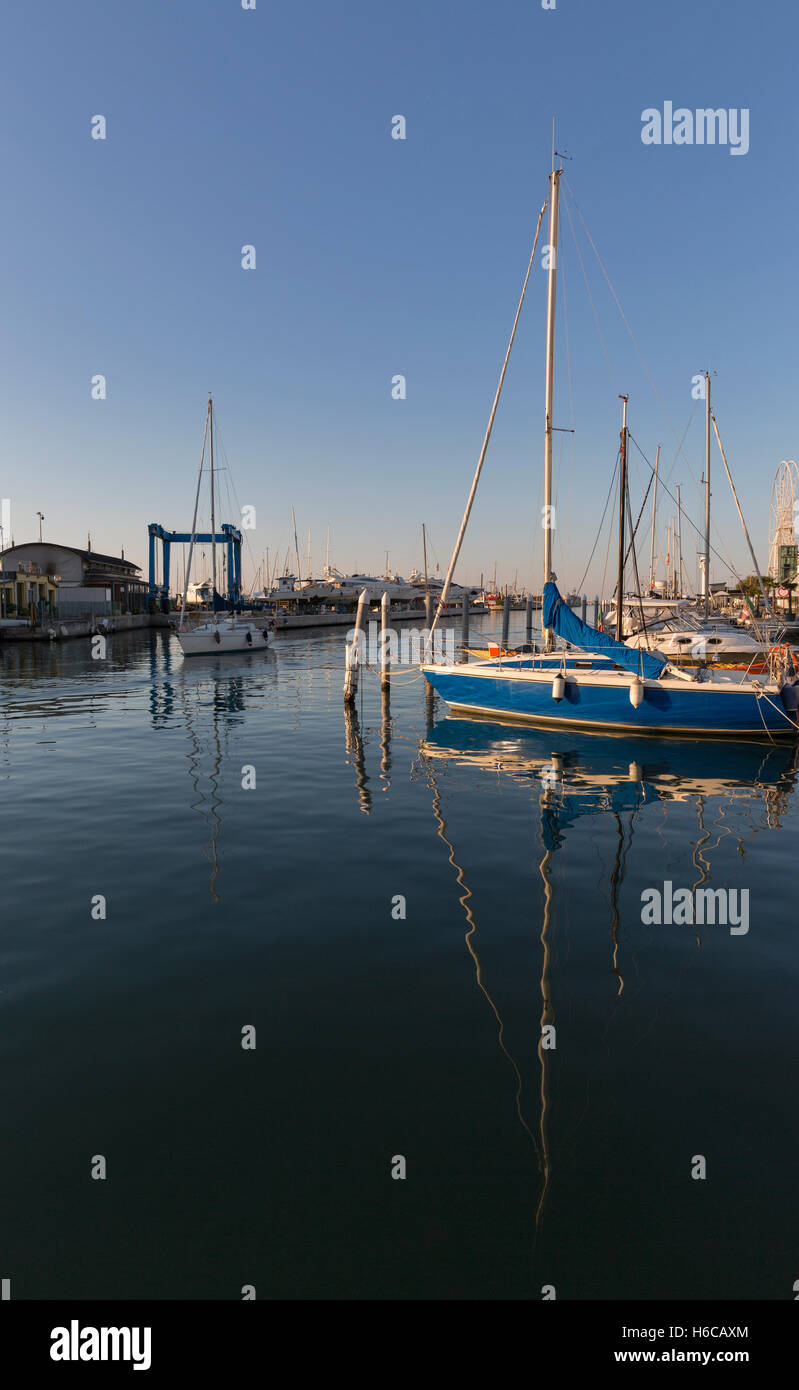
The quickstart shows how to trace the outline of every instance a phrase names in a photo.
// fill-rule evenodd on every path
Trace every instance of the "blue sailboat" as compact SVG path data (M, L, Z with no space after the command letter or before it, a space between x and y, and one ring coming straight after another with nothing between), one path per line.
M428 682L455 710L542 724L649 733L730 737L797 737L799 687L791 658L784 650L775 655L770 673L759 680L737 672L692 671L672 666L660 654L630 647L622 639L620 602L615 638L586 625L565 603L557 588L551 562L552 532L544 528L544 586L542 619L546 642L543 654L454 665L425 664L421 667ZM560 169L550 174L550 199L544 476L544 516L551 514L555 303ZM618 594L624 594L627 428L627 397L624 401L620 453ZM464 520L442 594L443 605L460 546L486 447L485 442ZM556 649L556 636L571 649Z
M423 667L427 680L454 710L502 716L525 722L602 730L733 737L796 735L796 698L799 688L787 682L744 679L736 672L714 673L711 681L673 667L654 653L636 650L587 626L566 605L552 581L544 589L544 625L587 654L583 660L573 652L552 652L521 659Z

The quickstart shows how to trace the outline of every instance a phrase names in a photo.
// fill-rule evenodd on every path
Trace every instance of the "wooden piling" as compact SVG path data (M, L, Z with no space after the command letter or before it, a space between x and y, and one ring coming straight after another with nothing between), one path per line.
M368 591L364 589L360 595L357 608L355 626L348 638L346 644L344 698L346 703L353 703L358 687L361 636L363 631L365 612L369 597Z
M507 647L509 630L511 598L509 594L505 594L503 602L502 633L501 640L501 645L504 650Z
M390 600L388 595L385 591L381 600L381 658L380 662L381 672L381 689L388 690L390 683L390 658L389 654L390 620Z

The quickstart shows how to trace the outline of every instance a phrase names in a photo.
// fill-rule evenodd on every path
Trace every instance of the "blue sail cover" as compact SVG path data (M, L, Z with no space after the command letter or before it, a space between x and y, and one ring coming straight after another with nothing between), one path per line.
M658 679L668 664L666 660L643 650L635 649L609 635L598 631L583 622L565 602L553 582L547 582L544 587L542 620L544 628L551 628L564 640L581 649L605 653L619 665L633 673L652 679Z

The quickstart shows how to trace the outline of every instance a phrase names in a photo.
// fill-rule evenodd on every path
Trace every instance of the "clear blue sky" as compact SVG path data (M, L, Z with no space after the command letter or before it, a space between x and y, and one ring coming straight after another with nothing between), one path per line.
M103 4L42 0L4 14L0 129L4 191L0 389L0 492L12 498L15 541L33 538L41 509L47 538L125 553L144 565L148 521L189 528L207 392L212 388L239 501L258 508L252 553L287 547L294 504L303 556L311 527L314 570L322 567L328 522L333 563L344 569L408 569L421 562L421 521L445 567L484 431L549 171L552 116L572 189L672 422L665 418L572 208L610 367L604 355L564 208L558 346L557 423L577 430L559 438L556 567L563 584L578 582L593 544L616 454L620 391L630 392L629 428L651 460L661 440L664 470L699 523L703 428L690 379L709 364L721 433L764 566L772 479L781 459L799 456L796 416L797 150L796 57L799 20L792 0L559 1L552 12L532 0L432 0L266 3L246 12L238 0L106 0ZM535 269L458 578L475 581L497 561L499 580L540 581L545 274ZM749 109L750 153L734 157L727 147L643 145L641 111L669 100L676 106ZM715 455L714 518L737 567L751 568ZM599 587L606 554L603 539L585 587ZM90 399L93 374L107 376L107 400ZM241 270L241 245L256 245L256 270ZM107 117L107 140L90 138L94 114ZM391 376L407 377L407 399L392 400ZM407 140L391 139L393 115L406 116ZM634 507L646 466L632 464ZM683 460L674 456L693 409Z

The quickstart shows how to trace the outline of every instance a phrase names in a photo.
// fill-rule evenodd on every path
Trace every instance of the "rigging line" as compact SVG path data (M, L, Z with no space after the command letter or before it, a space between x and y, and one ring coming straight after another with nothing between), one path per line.
M487 427L457 540L455 545L428 638L428 643L432 643L432 637L447 599L452 578L465 534L487 450L510 356L535 256L544 215L548 200L541 206L531 253L516 313Z
M682 448L679 438L663 401L659 393L624 312L611 280L593 240L573 191L564 173L564 181L593 250L640 361L670 429L678 441L679 452ZM566 205L568 211L568 199Z
M570 212L567 199L564 203L581 267L586 288L602 350L610 376L613 392L617 391L614 375L602 333L597 312L591 292L585 267Z
M665 481L668 481L672 474L676 463L679 457L688 432L694 419L698 402L695 401L679 444L678 450L673 459L666 477ZM701 486L693 471L690 464L688 466L692 481L698 488ZM683 453L683 458L687 457Z
M608 540L602 579L602 586L600 592L600 597L604 607L605 587L609 562L609 558L613 535L614 527L612 522L608 530ZM620 467L620 457L617 457L616 469ZM612 486L615 492L615 471Z
M741 583L741 578L728 556L720 553L711 542L710 548L711 552L732 574ZM704 533L693 522L683 506L680 513L692 531L696 532L696 536L704 543ZM649 468L654 473L653 466L628 430L629 436ZM676 506L677 499L664 482L663 487Z
M631 512L629 518L632 532L625 557L625 565L629 559L631 551L633 547L651 486L652 486L654 474L651 474L634 528L632 526L632 521ZM628 512L629 510L629 493L628 491Z
M608 508L615 485L616 475L618 469L619 457L617 453L616 460L607 496L605 505L599 525L593 547L582 578L575 591L578 593L582 593L582 587L586 579L601 534Z
M208 432L209 420L209 411L206 416L200 465L195 501L189 553L184 578L184 590L180 618L180 628L182 629L185 619L185 615L191 563L197 531L197 516Z
M215 429L217 445L225 464L228 503L230 507L230 494L232 489L233 497L240 519L243 515L243 509L240 504L224 443L219 430L218 412L215 408ZM255 560L248 532L249 528L238 528L243 530L243 535L251 565L255 569Z
M630 545L632 553L636 593L638 599L639 613L641 625L644 630L646 626L643 608L637 558L637 553L633 544L634 538L634 533ZM632 531L632 517L629 493L627 489L626 503L626 507L629 525ZM619 595L619 602L623 602L623 595Z

